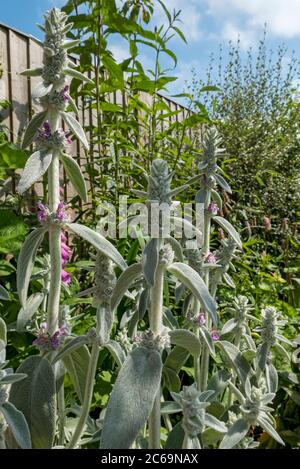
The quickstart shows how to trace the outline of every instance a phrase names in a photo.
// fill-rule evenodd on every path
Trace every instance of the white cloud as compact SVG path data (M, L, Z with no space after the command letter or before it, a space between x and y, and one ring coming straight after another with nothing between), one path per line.
M208 9L207 12L210 16L222 22L221 27L221 34L224 38L228 38L232 39L238 32L245 43L252 43L258 31L261 31L265 23L267 23L267 30L271 35L288 39L295 37L300 36L300 0L205 0Z

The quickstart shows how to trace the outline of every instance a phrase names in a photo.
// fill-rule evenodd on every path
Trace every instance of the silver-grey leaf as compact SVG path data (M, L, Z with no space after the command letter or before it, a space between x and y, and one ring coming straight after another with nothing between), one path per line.
M47 86L45 86L44 82L40 82L36 87L32 93L32 98L35 99L43 97L47 95L52 90L53 86L53 84L51 84Z
M201 352L201 343L196 335L190 331L183 329L176 329L178 330L173 330L169 332L170 338L171 343L186 349L187 350L193 355L195 356L199 356Z
M55 433L55 428L56 420L55 416L56 412L56 399L55 378L54 373L49 361L39 356L33 356L26 358L17 370L20 373L24 373L28 376L23 380L13 384L10 393L10 400L24 415L28 424L31 435L32 445L33 449L46 449L52 447Z
M143 272L141 263L136 263L128 267L123 271L118 279L112 294L111 301L111 308L113 312L117 307L128 289L133 282L140 277L141 277Z
M28 322L37 311L41 304L44 298L44 293L35 293L29 297L26 303L20 310L18 314L17 321L17 330L20 331L24 330L25 327Z
M31 155L27 161L19 182L17 187L17 191L22 194L31 187L34 183L38 182L45 173L49 167L51 163L52 159L52 153L47 151L48 152L39 150L35 152Z
M237 445L246 435L247 434L250 427L248 423L243 419L239 419L230 427L227 434L226 434L219 447L219 449L230 449Z
M31 232L26 239L22 247L18 258L17 273L17 289L21 305L24 306L26 305L28 286L29 286L30 278L35 260L36 254L39 246L44 236L45 232L45 228L38 228Z
M20 448L25 449L31 449L31 438L29 428L25 418L22 412L17 409L12 403L8 402L4 402L0 407L0 412L3 414L8 426Z
M158 239L152 238L146 245L143 251L142 258L142 263L144 275L145 279L150 286L154 286L156 268L157 268L159 257L158 247L159 247Z
M219 216L214 216L213 219L215 221L231 236L236 243L238 247L242 248L242 243L240 237L238 233L229 221L224 218Z
M190 289L195 297L199 300L203 307L210 315L215 325L219 324L218 323L218 317L216 311L216 305L215 301L210 294L206 285L203 280L200 276L196 271L186 264L177 262L170 265L167 270L171 273L183 283L186 287Z
M89 145L84 131L81 125L70 113L62 112L61 111L61 115L64 121L71 130L75 135L82 143L87 150L89 146Z
M144 426L151 412L155 397L160 387L162 364L160 354L156 351L141 347L133 350L126 359L121 369L111 394L105 416L101 439L101 449L123 449L130 448L137 436L139 432Z
M46 119L48 111L46 110L34 115L34 116L29 123L26 129L23 137L22 146L23 149L27 148L33 141L35 137L38 128L42 126Z
M87 202L87 193L85 181L80 167L74 158L66 154L61 154L60 157L67 175L71 183L76 191L84 202Z
M104 346L110 353L114 359L117 364L119 368L121 368L126 358L126 356L120 344L113 340L108 341Z
M127 265L125 261L114 246L104 237L92 229L80 224L74 223L67 223L66 227L79 236L87 241L95 247L95 248L108 257L123 270L126 269Z

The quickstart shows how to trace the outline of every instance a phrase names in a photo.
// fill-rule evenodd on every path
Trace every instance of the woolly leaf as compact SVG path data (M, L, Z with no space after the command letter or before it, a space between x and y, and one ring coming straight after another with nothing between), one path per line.
M10 300L10 296L8 292L5 288L0 285L0 300L4 301L8 301Z
M126 356L120 344L113 340L108 341L104 346L110 353L114 359L117 364L119 368L121 368L123 363L125 360Z
M146 245L143 251L142 260L142 264L143 268L144 276L147 282L150 286L154 286L155 277L155 273L158 263L159 258L158 247L158 239L152 238Z
M27 69L21 72L20 73L21 76L34 77L41 76L43 71L43 69L41 68L37 68L33 69Z
M88 364L90 360L90 354L86 346L82 346L79 348L73 349L70 353L64 356L62 360L66 368L76 392L82 404L84 397L85 389L87 378Z
M79 336L75 337L70 340L67 339L67 342L55 357L53 361L53 364L57 363L58 361L62 359L73 351L79 348L87 343L87 337L85 336Z
M33 141L36 134L38 128L42 126L46 119L48 110L44 111L34 115L34 116L29 123L26 129L24 136L23 135L22 148L24 149L30 145Z
M37 86L32 93L32 98L34 99L41 98L47 95L52 90L53 86L53 84L51 84L47 86L45 86L44 82L40 82Z
M152 410L155 397L160 387L162 364L160 354L156 351L141 347L133 350L126 359L121 369L113 389L108 405L105 416L101 439L101 449L123 449L130 448L138 434L145 424Z
M231 194L232 192L230 187L226 180L219 174L215 173L215 175L214 175L217 182L221 187L223 189L227 192Z
M55 412L56 408L55 389L55 378L54 373L49 361L39 356L31 356L24 361L17 370L18 373L24 373L28 376L23 380L13 384L10 393L10 400L24 415L28 424L31 435L33 449L44 449L51 448L53 443L55 432Z
M27 323L37 311L41 304L44 298L44 294L42 293L38 293L31 295L28 299L26 303L21 309L18 314L17 321L17 330L20 331L24 329Z
M104 237L92 229L80 224L74 223L67 223L66 227L79 236L87 241L103 254L108 257L123 270L127 267L126 263L115 247Z
M110 335L114 319L113 310L107 305L103 306L99 305L97 309L97 324L99 328L99 337L102 345L107 343L110 339Z
M23 449L31 449L31 438L29 428L25 418L21 411L18 410L12 403L8 402L4 402L0 407L0 411L4 416L9 428L13 435L18 445Z
M71 130L75 135L82 143L87 150L89 146L85 133L81 125L70 113L62 112L61 111L61 115L64 121Z
M186 349L193 355L195 356L199 356L201 351L201 344L197 336L193 333L187 330L183 329L179 329L177 330L173 330L169 332L170 338L171 343Z
M249 428L249 424L243 419L239 419L230 427L227 434L222 441L219 447L219 449L230 449L237 445L246 435L248 432Z
M94 84L94 83L90 78L78 71L68 67L64 69L63 73L79 80L85 82L92 84Z
M198 273L188 265L179 262L175 263L168 267L168 271L170 272L183 283L186 287L190 289L195 297L199 300L203 307L210 315L214 323L217 325L218 321L216 310L216 305L215 301L210 294L206 285Z
M222 217L218 216L214 216L213 219L215 221L229 234L240 248L242 248L242 243L240 237L238 233L232 225L232 224Z
M75 159L70 156L66 154L61 154L60 157L61 160L67 175L71 183L76 191L84 202L87 202L87 195L86 186L83 175L79 166Z
M17 188L18 194L23 194L27 190L35 183L40 180L47 170L51 163L52 159L52 153L44 150L42 151L40 150L35 152L31 155L27 161L19 182Z
M245 384L246 380L249 376L251 372L250 366L246 360L242 355L237 347L231 343L227 341L219 341L215 343L223 350L231 365L234 369L243 384Z
M133 282L137 279L142 276L142 266L139 262L126 268L122 273L118 279L112 294L111 301L111 309L114 311L117 307L128 289Z
M38 228L31 232L25 241L22 247L18 258L17 275L17 289L21 305L24 307L26 305L27 293L31 275L37 251L40 244L41 243L45 233L45 228Z

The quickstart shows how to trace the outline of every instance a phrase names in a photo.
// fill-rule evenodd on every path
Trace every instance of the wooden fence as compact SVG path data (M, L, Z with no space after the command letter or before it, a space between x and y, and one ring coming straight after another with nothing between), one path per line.
M38 77L27 78L20 75L21 71L28 68L35 68L41 66L43 53L42 44L39 40L0 23L0 100L8 100L11 104L10 108L1 112L2 124L6 125L10 133L10 138L12 142L19 142L26 126L33 113L39 111L39 107L31 98L31 93L36 84L41 79ZM78 106L80 110L80 121L82 125L92 128L96 120L95 111L90 109L79 99ZM164 97L171 111L182 111L170 118L170 122L183 119L189 111L179 104L167 98ZM79 164L83 164L86 160L82 147L77 142L73 142L72 154L77 154ZM111 102L125 105L126 102L124 94L120 91L112 94L110 97ZM73 196L73 192L70 187L65 184L65 197L68 199ZM141 97L145 102L149 102L150 96L142 92ZM35 191L42 195L42 185L36 185ZM74 57L75 64L77 59Z

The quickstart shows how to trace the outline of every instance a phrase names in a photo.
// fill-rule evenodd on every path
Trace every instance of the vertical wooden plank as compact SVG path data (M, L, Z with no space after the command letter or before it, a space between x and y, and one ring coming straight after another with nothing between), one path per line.
M28 58L27 39L9 29L8 39L9 37L9 47L11 71L12 96L13 118L13 140L18 141L20 140L28 119L29 110L28 99L28 87L27 78L20 75L19 73L23 70L27 68Z
M43 56L43 49L42 44L33 38L29 38L29 68L38 68L42 66ZM30 80L30 86L32 92L40 81L41 81L41 77L32 77L28 80ZM40 112L41 108L36 101L31 100L31 108L34 113Z
M10 101L9 78L10 78L9 73L8 46L7 48L7 37L8 33L6 28L0 26L0 100L5 100ZM6 126L9 130L11 128L12 120L12 109L8 109L1 112L1 117L2 125Z

